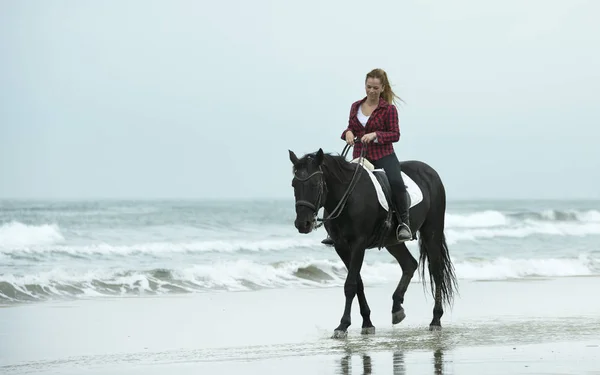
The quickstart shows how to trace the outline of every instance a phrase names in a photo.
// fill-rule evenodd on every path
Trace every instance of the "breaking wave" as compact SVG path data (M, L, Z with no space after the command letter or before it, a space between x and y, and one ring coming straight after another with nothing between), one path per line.
M446 214L446 234L451 245L461 241L471 241L481 239L490 239L504 237L521 238L539 235L562 236L577 236L600 235L600 212L595 210L581 211L566 211L550 210L538 212L527 212L505 213L491 210L460 215L456 214Z
M464 214L454 214L448 213L446 216L446 226L449 228L477 228L494 227L536 222L554 222L561 223L568 222L579 223L600 223L600 212L596 210L579 211L575 210L555 210L533 211L525 211L509 213L492 210L482 211Z
M0 301L7 302L33 301L60 298L167 294L200 292L213 290L238 291L266 288L343 286L346 270L341 261L321 260L290 261L264 264L247 260L237 260L198 264L179 269L119 270L100 269L80 271L61 268L55 268L50 271L24 275L3 274L0 278ZM496 280L538 277L585 276L600 274L600 259L589 255L583 255L576 258L556 259L518 259L498 258L491 260L472 259L455 262L457 278L465 280ZM380 283L397 282L401 274L399 264L391 262L364 263L361 274L365 283L372 285ZM418 282L419 278L416 273L413 282Z
M5 248L17 248L42 245L51 245L65 240L57 224L27 225L13 220L12 222L6 223L0 226L0 249Z

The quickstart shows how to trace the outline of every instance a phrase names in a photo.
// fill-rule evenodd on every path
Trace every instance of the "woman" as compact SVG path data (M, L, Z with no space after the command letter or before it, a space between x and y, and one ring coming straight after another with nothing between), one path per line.
M353 145L353 158L359 157L364 144L368 144L365 156L375 167L384 169L388 178L392 191L392 199L398 213L399 224L396 231L398 241L406 241L412 238L409 221L409 197L400 172L400 165L392 145L400 139L398 115L394 102L394 98L398 98L393 92L385 71L381 69L375 69L366 74L365 85L366 97L353 103L351 106L348 127L343 132L341 136L348 144ZM327 244L334 244L329 237L321 242ZM355 137L359 138L361 142L354 144Z

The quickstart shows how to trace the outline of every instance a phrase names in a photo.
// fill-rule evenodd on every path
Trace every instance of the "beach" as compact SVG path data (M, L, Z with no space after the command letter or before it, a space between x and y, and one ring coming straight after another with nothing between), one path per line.
M551 374L599 373L600 366L600 300L594 296L600 285L600 277L566 277L495 281L462 281L453 308L446 308L442 321L443 329L438 332L428 331L428 325L432 317L432 297L416 281L410 285L405 301L406 320L394 327L391 323L391 297L395 284L382 284L365 289L376 331L374 335L360 335L361 320L356 299L352 311L352 322L347 339L334 339L330 337L341 316L343 305L343 289L339 287L294 289L288 288L233 292L213 292L164 296L99 298L26 304L0 308L0 372L10 374L83 374L157 374L169 371L180 374L238 373L335 374L365 373L382 374L450 373L469 374Z

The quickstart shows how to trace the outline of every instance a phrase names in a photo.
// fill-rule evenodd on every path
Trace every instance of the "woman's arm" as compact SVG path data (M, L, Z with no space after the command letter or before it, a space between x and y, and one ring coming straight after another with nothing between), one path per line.
M359 105L356 103L354 103L351 107L349 116L348 121L348 127L342 132L341 137L342 140L346 140L346 134L348 131L352 131L352 132L356 137L357 132L356 129L353 129L352 124L352 115L355 105Z
M394 105L389 105L387 111L385 115L384 122L386 130L385 131L379 130L375 131L376 135L377 143L382 144L397 142L400 138L399 123L397 110Z

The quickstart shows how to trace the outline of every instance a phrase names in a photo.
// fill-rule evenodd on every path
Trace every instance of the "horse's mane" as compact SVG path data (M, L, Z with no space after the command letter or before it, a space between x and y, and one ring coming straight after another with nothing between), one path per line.
M340 183L345 184L350 183L354 174L356 168L359 164L348 162L343 156L339 155L334 155L326 152L323 156L323 161L322 165L332 177Z

